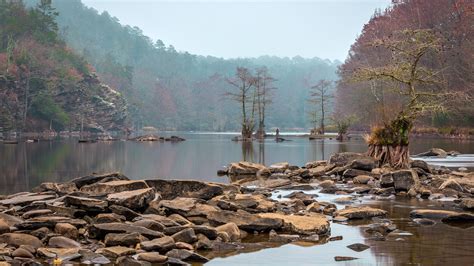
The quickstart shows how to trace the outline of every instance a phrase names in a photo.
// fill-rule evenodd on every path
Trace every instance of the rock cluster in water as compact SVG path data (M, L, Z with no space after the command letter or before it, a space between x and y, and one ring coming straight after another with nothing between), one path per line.
M353 203L358 195L371 194L375 197L388 198L398 195L435 199L442 197L455 197L459 207L467 211L427 210L415 210L410 214L415 223L429 224L438 219L444 222L472 221L474 174L433 168L421 161L413 161L411 169L394 171L387 168L379 168L371 158L355 153L335 154L329 161L308 162L305 167L291 166L287 163L279 163L268 167L258 164L244 162L234 163L220 173L232 175L233 184L227 184L182 180L130 180L119 173L97 174L77 178L66 183L44 183L31 191L0 197L0 263L14 264L25 263L59 263L108 264L112 263L132 265L166 264L181 265L206 262L213 252L238 252L246 248L257 249L268 247L268 243L279 245L295 241L313 242L340 240L340 237L327 238L330 233L330 222L345 222L352 219L372 219L376 221L366 229L372 238L381 240L403 234L386 218L387 211ZM315 200L316 195L302 191L320 189L319 193L345 194L333 203ZM285 196L285 201L272 199L272 193L277 189L294 191ZM241 240L257 234L264 244ZM347 247L361 251L369 247L362 244L355 244ZM336 261L349 259L345 257L335 257ZM344 208L337 208L336 204L349 205Z

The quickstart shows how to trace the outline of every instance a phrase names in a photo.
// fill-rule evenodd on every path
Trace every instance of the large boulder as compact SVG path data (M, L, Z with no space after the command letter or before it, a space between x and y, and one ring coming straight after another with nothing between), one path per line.
M101 224L94 224L90 226L89 231L89 236L92 238L102 239L106 235L110 233L138 233L146 237L155 238L164 236L163 233L148 229L147 228L130 224L120 223L105 223Z
M262 217L256 214L251 214L247 212L240 210L236 212L228 211L215 211L211 212L206 216L211 224L212 225L216 226L228 223L233 222L242 230L257 231L268 231L272 229L280 229L283 225L283 220L280 218L268 218Z
M415 155L415 157L438 157L443 158L447 157L448 153L442 149L438 148L433 148L426 152L425 152Z
M81 244L69 238L62 236L54 236L49 239L48 245L49 247L58 248L77 248L81 247Z
M73 183L60 183L46 182L37 187L32 190L34 192L44 192L51 191L61 195L72 193L78 191L77 186Z
M41 240L40 240L36 237L28 234L20 233L7 233L0 235L0 243L5 243L12 246L17 247L24 245L29 245L35 247L33 248L38 248L42 247L43 244Z
M155 190L152 188L144 188L146 189L141 189L121 192L117 193L109 194L106 199L112 204L120 205L129 208L133 210L144 210L148 205L155 197Z
M160 193L163 199L168 200L180 197L198 198L208 200L214 197L222 194L227 191L238 192L238 187L231 185L216 183L211 183L198 181L186 180L169 180L154 179L150 180L146 180L147 185L153 188L159 193Z
M107 209L108 203L105 201L91 198L81 197L71 196L67 196L63 199L67 206L71 205L88 211L104 211L106 207Z
M424 209L417 209L419 210L414 210L410 212L410 217L413 218L417 218L438 219L443 219L449 217L455 217L464 214L468 214L455 211L447 210Z
M294 233L311 235L314 234L322 235L330 233L330 225L328 220L325 215L314 213L310 215L303 216L299 215L289 215L277 213L263 213L259 215L260 217L278 219L282 219L284 222L284 229Z
M240 230L236 224L232 222L230 222L219 226L215 228L219 233L226 233L230 240L231 241L236 241L240 240L241 236L241 234Z
M169 236L165 236L163 237L154 239L150 241L145 241L141 242L141 246L143 250L148 251L152 251L165 252L170 250L174 248L175 246L175 242L173 238Z
M338 167L347 165L353 161L356 160L367 160L367 162L371 160L373 161L373 158L364 154L360 153L348 152L343 152L341 153L337 153L331 156L329 160L329 164L333 164Z
M103 182L117 180L129 180L129 178L125 176L120 173L114 172L116 173L95 174L90 175L76 178L68 182L75 184L77 188L81 188L86 185L88 185L99 182Z
M250 162L242 161L241 162L231 163L228 168L228 174L237 176L244 175L256 175L258 171L263 171L267 168L264 165Z
M364 207L347 207L344 209L336 211L334 215L335 217L340 216L345 217L349 219L366 219L374 217L383 216L384 216L388 213L386 211L379 209L366 206L362 206Z
M26 194L22 194L9 198L2 200L0 200L0 205L4 205L8 206L15 205L26 205L36 201L43 201L52 199L56 198L56 195L52 194L29 193L28 193Z
M81 192L86 193L93 196L107 195L107 194L123 192L127 191L144 189L148 188L147 182L140 180L117 180L119 181L101 182L83 186L80 190Z
M398 170L400 171L396 171L392 172L392 176L395 190L399 191L400 190L409 191L412 187L416 190L418 190L420 186L420 181L416 172L417 171L411 170Z

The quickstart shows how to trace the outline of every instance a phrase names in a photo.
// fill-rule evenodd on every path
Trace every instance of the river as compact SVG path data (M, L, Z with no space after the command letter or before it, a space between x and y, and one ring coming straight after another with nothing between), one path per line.
M63 182L75 177L95 172L120 171L132 179L154 178L193 179L206 181L229 182L228 177L218 177L216 171L231 162L245 160L268 164L284 161L300 166L309 161L327 159L334 153L347 151L362 152L366 151L366 146L362 140L358 139L342 142L329 139L310 141L306 138L291 136L287 142L277 143L270 138L263 142L243 143L229 141L234 134L210 133L165 133L164 136L174 134L186 138L185 142L145 142L121 141L80 144L73 138L59 139L14 145L0 144L0 194L9 194L21 191L27 191L43 182ZM402 199L379 201L363 198L361 203L388 210L391 221L407 233L396 238L383 241L369 240L364 232L364 227L369 221L346 224L331 223L331 236L343 235L343 240L329 242L323 239L320 243L313 245L294 243L272 248L226 253L216 253L204 254L212 258L208 265L355 265L398 265L402 264L431 265L471 265L474 261L474 228L460 228L440 223L430 226L421 226L414 223L409 219L409 212L415 208L440 208L449 203ZM416 154L434 147L462 152L461 156L428 160L431 164L443 165L455 168L462 167L474 168L474 142L442 139L424 139L418 138L411 141L411 153ZM346 246L355 243L364 243L371 247L361 253L350 250ZM334 256L352 256L360 259L344 262L334 262ZM335 195L319 194L318 200L332 201Z

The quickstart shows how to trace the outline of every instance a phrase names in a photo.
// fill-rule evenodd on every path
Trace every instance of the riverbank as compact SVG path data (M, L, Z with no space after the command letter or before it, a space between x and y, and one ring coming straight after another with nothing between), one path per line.
M6 244L0 248L0 259L12 264L28 261L47 262L57 261L105 264L110 263L161 263L184 264L184 262L203 263L213 258L279 246L289 243L307 243L305 245L319 245L344 238L344 236L331 236L331 229L337 224L349 224L353 221L368 221L365 232L370 239L391 241L407 234L395 225L387 210L361 203L361 199L389 201L402 198L446 203L444 209L413 209L406 218L420 225L443 223L467 228L474 223L473 204L474 173L463 172L431 167L422 161L413 161L411 169L397 171L378 167L374 161L361 154L351 153L339 153L326 160L310 162L303 167L282 163L266 166L247 162L233 163L221 172L229 175L233 182L229 184L184 180L132 180L118 173L85 176L63 183L44 183L31 191L2 197L0 201L0 240ZM377 247L354 242L348 249L359 252ZM358 256L348 257L341 251L342 256L334 256L334 261L356 259Z

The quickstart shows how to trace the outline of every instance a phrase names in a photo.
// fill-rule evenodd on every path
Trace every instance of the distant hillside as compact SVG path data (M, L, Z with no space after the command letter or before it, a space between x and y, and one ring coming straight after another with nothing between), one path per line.
M100 131L124 129L127 116L127 109L125 100L121 94L108 86L101 83L92 70L93 69L84 59L69 48L58 36L58 29L55 19L55 10L45 1L36 7L26 9L21 1L0 1L0 128L4 131L39 131L51 128L55 130L78 130L82 124L86 130Z
M88 60L96 68L100 78L120 91L130 104L130 110L135 126L149 125L164 128L192 130L234 130L239 128L239 107L234 103L224 99L223 95L229 86L225 80L233 75L237 66L247 67L252 70L263 65L267 66L271 75L277 79L274 102L268 113L267 126L284 128L309 127L307 96L309 87L322 78L335 80L338 63L320 59L284 58L264 56L257 58L252 58L225 60L220 58L199 56L177 51L172 45L167 46L160 40L152 40L143 34L140 29L121 25L118 20L106 12L99 14L96 10L86 7L78 0L54 0L53 5L59 13L57 21L67 43ZM166 27L166 25L157 25L157 27Z

